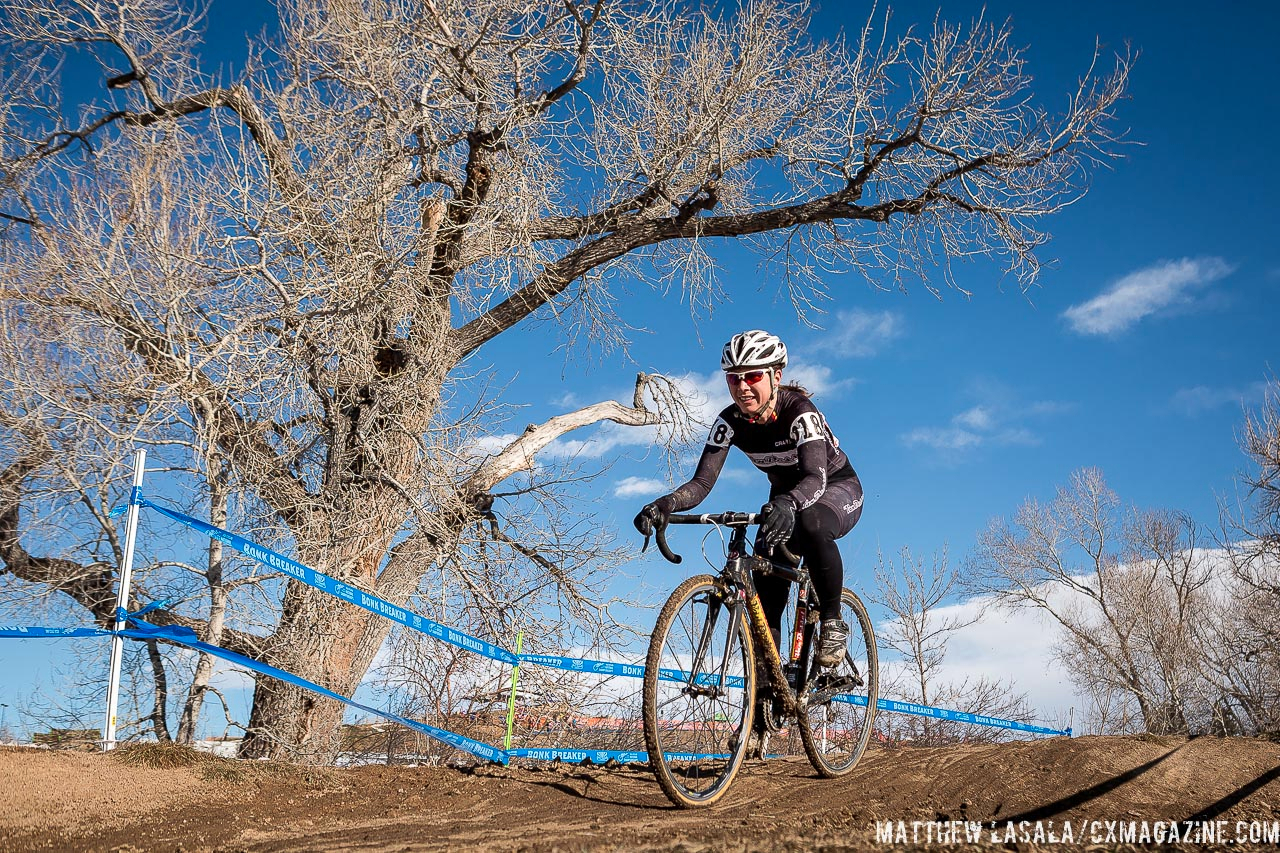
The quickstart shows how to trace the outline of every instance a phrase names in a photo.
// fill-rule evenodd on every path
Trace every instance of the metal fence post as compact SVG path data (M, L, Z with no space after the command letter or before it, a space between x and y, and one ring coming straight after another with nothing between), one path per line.
M146 454L145 449L137 449L135 456L135 468L126 519L126 528L124 550L119 579L114 630L118 632L124 629L127 623L120 614L128 609L135 545L140 506L135 499L141 490ZM118 634L112 637L106 715L104 728L103 751L110 751L116 746L116 718L119 695L120 677L123 649L123 638Z

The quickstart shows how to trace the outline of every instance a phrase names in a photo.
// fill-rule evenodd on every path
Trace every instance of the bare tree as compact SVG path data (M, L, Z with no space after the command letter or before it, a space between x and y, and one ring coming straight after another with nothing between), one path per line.
M506 426L471 357L516 324L547 320L568 340L606 348L623 340L611 286L626 275L680 285L696 306L718 298L712 253L717 238L751 238L780 268L784 290L801 312L824 287L809 272L843 266L886 288L928 278L952 257L986 256L1003 264L1024 288L1037 281L1043 219L1084 195L1092 169L1115 156L1122 134L1113 120L1131 68L1126 55L1101 74L1090 66L1058 115L1039 105L1009 26L983 21L897 35L873 24L836 43L810 37L807 4L760 0L724 16L683 5L592 0L349 3L344 0L281 0L279 28L255 43L243 78L222 83L198 72L199 19L174 0L13 0L2 19L0 311L6 324L43 339L58 370L17 395L41 405L11 414L41 419L50 446L70 449L85 427L59 381L118 399L92 414L103 431L218 451L234 492L304 563L403 604L491 508L492 492L564 432L597 422L679 426L680 412L657 377L641 376L633 401L599 403L534 426L484 457L473 440ZM224 630L222 642L343 692L355 687L387 635L386 622L289 582L265 633ZM333 755L341 709L265 679L257 684L244 755ZM111 581L108 568L58 563L60 575L93 576L87 586L64 583L23 541L36 524L14 516L2 539L7 573L57 588L92 610ZM98 62L106 85L80 102L62 102L58 74L71 52ZM2 447L11 482L39 481L23 445ZM547 543L528 530L505 529L508 539L536 552ZM563 575L556 587L572 600L575 580Z
M1252 534L1249 538L1268 551L1274 557L1280 553L1280 379L1273 376L1267 384L1262 405L1255 411L1247 412L1240 440L1241 448L1253 464L1255 469L1243 472L1241 479L1254 502L1251 524L1243 530Z
M1236 506L1223 506L1223 531L1219 540L1230 563L1230 583L1223 602L1214 617L1212 635L1207 638L1206 651L1211 655L1213 671L1225 697L1215 710L1223 730L1275 733L1280 730L1280 631L1275 614L1280 611L1280 381L1273 376L1267 386L1262 404L1254 411L1246 411L1239 445L1252 465L1238 477L1247 494Z
M0 366L9 379L1 418L9 427L5 449L7 466L0 475L0 556L18 582L10 582L1 610L13 615L26 615L34 602L59 591L81 605L104 627L114 624L115 591L110 567L120 563L123 545L108 512L122 499L120 488L133 444L150 446L154 470L193 484L199 508L187 507L223 527L228 523L231 494L227 466L216 448L200 444L201 432L191 429L147 431L142 422L117 413L143 397L138 385L142 377L94 375L89 381L77 377L49 352L48 341L27 325L11 325L0 349ZM251 570L242 574L224 560L222 542L208 540L202 563L174 559L171 547L148 548L145 538L138 552L129 610L166 599L174 604L148 618L163 624L179 624L193 629L202 640L252 654L257 645L244 629L226 630L231 592L240 587L271 581L276 574ZM213 669L212 657L200 653L195 669L176 684L169 676L172 659L153 641L146 643L154 702L146 730L120 727L120 738L140 735L191 743ZM27 523L49 540L61 541L68 558L33 557L20 543L20 515L24 499L29 510L41 511L45 517ZM167 716L172 698L181 698L177 734L171 738ZM151 420L170 424L177 414L171 406L163 412L152 401ZM170 686L186 688L185 699Z
M969 564L973 586L1010 605L1036 607L1062 628L1059 653L1074 683L1090 701L1100 720L1120 731L1135 729L1164 734L1205 730L1217 695L1206 676L1206 661L1198 638L1204 636L1215 601L1212 564L1205 550L1197 545L1196 526L1188 516L1174 512L1125 511L1096 468L1076 471L1049 505L1028 499L1010 521L997 518L983 534Z
M916 558L904 547L897 563L881 554L876 571L876 602L886 608L892 618L881 627L877 641L884 648L897 654L902 668L886 680L882 693L886 698L1030 723L1035 716L1024 695L1014 693L1013 686L984 676L949 679L943 673L948 641L954 634L976 623L982 616L980 609L967 614L944 612L960 590L959 574L949 565L946 553L935 554L931 563ZM978 728L968 724L903 715L885 723L895 729L889 733L895 740L908 739L920 745L936 745L959 741L990 742L1004 738L1005 730ZM886 666L886 675L896 670Z

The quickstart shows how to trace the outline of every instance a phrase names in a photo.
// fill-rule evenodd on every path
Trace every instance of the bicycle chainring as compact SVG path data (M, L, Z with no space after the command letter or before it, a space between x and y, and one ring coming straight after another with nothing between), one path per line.
M781 730L786 722L786 718L782 703L772 696L762 696L757 709L766 732L775 733Z

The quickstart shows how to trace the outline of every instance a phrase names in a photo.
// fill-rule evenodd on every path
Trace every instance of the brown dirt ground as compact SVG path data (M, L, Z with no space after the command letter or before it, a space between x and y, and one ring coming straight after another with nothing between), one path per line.
M0 748L0 850L155 851L576 851L706 851L907 849L915 844L877 840L874 821L902 821L907 843L916 830L921 848L958 849L966 845L927 844L929 825L911 821L983 821L983 847L1024 850L1132 849L1107 838L1105 823L1091 833L1087 821L1183 821L1225 821L1225 839L1233 840L1237 820L1262 829L1280 826L1280 743L1250 739L1144 737L1062 738L992 745L870 751L853 773L838 780L820 780L801 757L749 764L721 805L696 811L677 810L666 801L646 766L607 768L552 764L464 769L372 766L342 770L322 770L221 759L170 749L167 758L122 750L110 755ZM1062 835L1070 820L1075 844L1053 844L1047 833ZM1220 844L1215 849L1275 849L1274 845ZM1027 834L1005 843L1010 821Z

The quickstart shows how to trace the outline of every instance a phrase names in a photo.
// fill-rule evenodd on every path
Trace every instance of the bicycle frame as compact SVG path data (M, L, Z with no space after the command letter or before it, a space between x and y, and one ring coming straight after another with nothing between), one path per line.
M849 773L864 752L870 735L878 683L874 631L864 605L850 589L841 590L841 613L858 626L841 661L819 665L816 659L818 601L808 572L785 547L778 549L783 563L748 553L746 528L761 521L756 513L730 513L668 516L671 524L710 524L729 528L726 559L718 575L698 574L684 580L669 597L658 617L647 654L643 699L646 748L659 783L671 800L682 807L702 807L718 801L726 792L748 751L763 759L769 735L788 728L790 719L814 768L826 779ZM781 577L797 584L795 619L784 662L780 627L777 640L770 629L756 584L757 574ZM655 528L657 547L669 562L683 562L665 543L666 525ZM839 696L865 684L867 689L863 703ZM701 729L701 723L723 719L730 727ZM836 739L829 748L827 721L834 718ZM694 729L680 725L680 720L695 722ZM754 732L760 736L751 747Z

